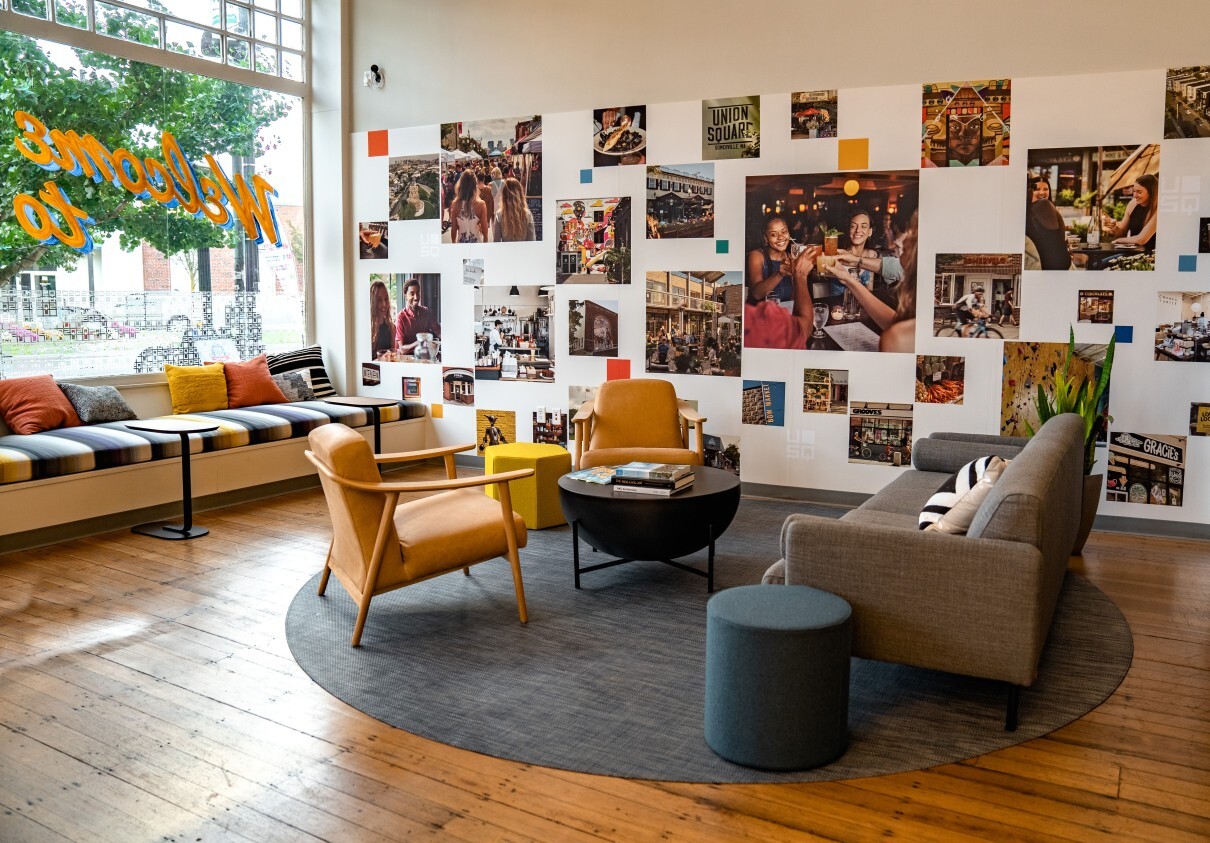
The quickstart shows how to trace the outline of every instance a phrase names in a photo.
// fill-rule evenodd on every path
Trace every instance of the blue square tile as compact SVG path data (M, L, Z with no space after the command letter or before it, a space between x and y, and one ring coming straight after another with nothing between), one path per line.
M593 177L593 173L592 169L580 169L580 182L583 184L588 184L592 183Z
M1125 325L1115 325L1114 336L1118 344L1128 344L1133 342L1133 326Z
M1180 255L1178 262L1178 270L1182 272L1195 272L1197 268L1197 255Z
M716 240L716 254L729 254L729 240L721 240Z

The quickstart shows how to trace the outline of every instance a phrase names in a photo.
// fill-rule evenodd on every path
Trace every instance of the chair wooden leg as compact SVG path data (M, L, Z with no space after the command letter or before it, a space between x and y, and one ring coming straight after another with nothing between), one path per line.
M511 503L511 494L508 482L497 483L499 493L507 545L507 558L512 569L520 619L521 623L527 623L528 617L518 551L518 547Z
M523 582L518 553L516 549L512 549L509 553L508 557L512 571L520 620L523 624L528 622L527 606L525 598Z
M368 592L361 598L358 615L355 625L352 640L352 647L359 647L360 641L368 613L369 606L372 598L372 594Z
M325 593L331 571L330 563L331 559L332 545L330 542L329 550L325 562L318 588L317 594L322 597Z
M463 568L464 576L470 576L470 570L469 566Z

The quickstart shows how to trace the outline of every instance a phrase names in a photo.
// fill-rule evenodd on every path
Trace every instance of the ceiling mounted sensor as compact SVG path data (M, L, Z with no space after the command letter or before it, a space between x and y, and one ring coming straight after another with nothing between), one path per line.
M371 87L379 89L383 89L385 80L384 74L379 65L373 64L368 71L364 72L363 83L365 87Z
M520 295L518 287L514 285L510 287L509 294L510 297L516 297Z

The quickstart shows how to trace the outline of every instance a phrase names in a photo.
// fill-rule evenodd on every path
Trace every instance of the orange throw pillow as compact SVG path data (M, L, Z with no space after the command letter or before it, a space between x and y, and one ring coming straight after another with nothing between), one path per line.
M31 434L63 427L80 426L82 422L69 400L50 375L41 375L0 381L0 412L9 428L16 434Z
M230 362L225 364L224 369L227 384L228 406L232 408L271 404L287 403L288 399L273 380L268 368L265 354L261 354L245 362Z

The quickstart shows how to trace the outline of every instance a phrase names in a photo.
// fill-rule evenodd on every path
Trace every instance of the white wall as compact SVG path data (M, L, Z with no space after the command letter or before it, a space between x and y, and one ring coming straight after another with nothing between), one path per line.
M747 175L836 171L836 141L790 141L782 122L792 89L841 88L841 137L869 137L871 170L917 169L921 82L1010 76L1013 80L1012 166L921 173L921 288L927 291L936 252L1020 252L1025 234L1022 186L1027 148L1161 141L1164 67L1210 61L1204 42L1210 3L1167 3L1167 14L1140 15L1137 3L1101 2L1094 9L1023 0L998 15L979 19L968 3L865 3L859 27L816 26L818 5L776 0L760 5L672 2L650 7L626 0L608 8L515 3L415 2L402 6L350 0L352 10L351 213L341 217L347 251L358 221L386 219L386 158L366 158L367 130L390 129L390 155L436 153L439 121L543 114L545 229L541 242L484 246L440 245L437 223L392 223L390 260L352 263L343 299L364 302L370 272L441 272L444 365L471 366L473 290L462 285L462 258L483 257L489 285L554 283L555 199L634 196L634 282L629 286L559 286L552 307L558 384L477 383L477 407L516 410L522 440L534 406L566 406L568 386L595 385L606 377L601 359L567 356L566 315L569 297L618 301L621 356L631 358L633 375L643 375L644 273L648 270L741 270L744 235L743 190ZM672 375L679 395L698 400L712 433L741 436L745 482L873 493L896 476L894 469L846 463L847 416L801 413L802 369L806 367L849 369L851 401L913 402L913 356L756 350L743 353L743 376L787 382L785 428L739 425L741 379ZM1210 401L1210 366L1155 364L1149 344L1160 290L1207 289L1206 273L1176 273L1177 255L1197 250L1177 236L1199 212L1176 204L1162 208L1155 273L1025 273L1021 296L1023 341L1065 341L1080 287L1115 290L1118 321L1135 325L1135 343L1119 346L1114 371L1114 429L1156 434L1184 434L1191 400ZM730 240L731 254L717 255L711 240L660 241L658 253L642 240L643 167L596 168L592 184L580 184L579 171L593 166L584 131L594 108L621 101L648 103L649 163L700 161L699 98L761 93L764 119L761 159L716 164L716 238ZM1001 344L932 338L930 297L925 294L918 313L917 353L967 356L966 402L961 406L915 405L915 436L942 429L995 433L999 428ZM1183 508L1101 503L1104 515L1210 523L1210 439L1191 437ZM1210 139L1164 143L1161 175L1194 189L1201 207L1210 207ZM440 401L440 366L383 363L383 394L399 394L399 375L420 375L424 402ZM431 430L441 444L474 439L474 410L447 406ZM373 61L386 68L387 86L381 92L360 87L360 72ZM1107 342L1111 326L1076 325L1076 342ZM367 315L357 306L350 337L368 333ZM404 45L408 62L391 66ZM473 44L459 57L457 42Z

